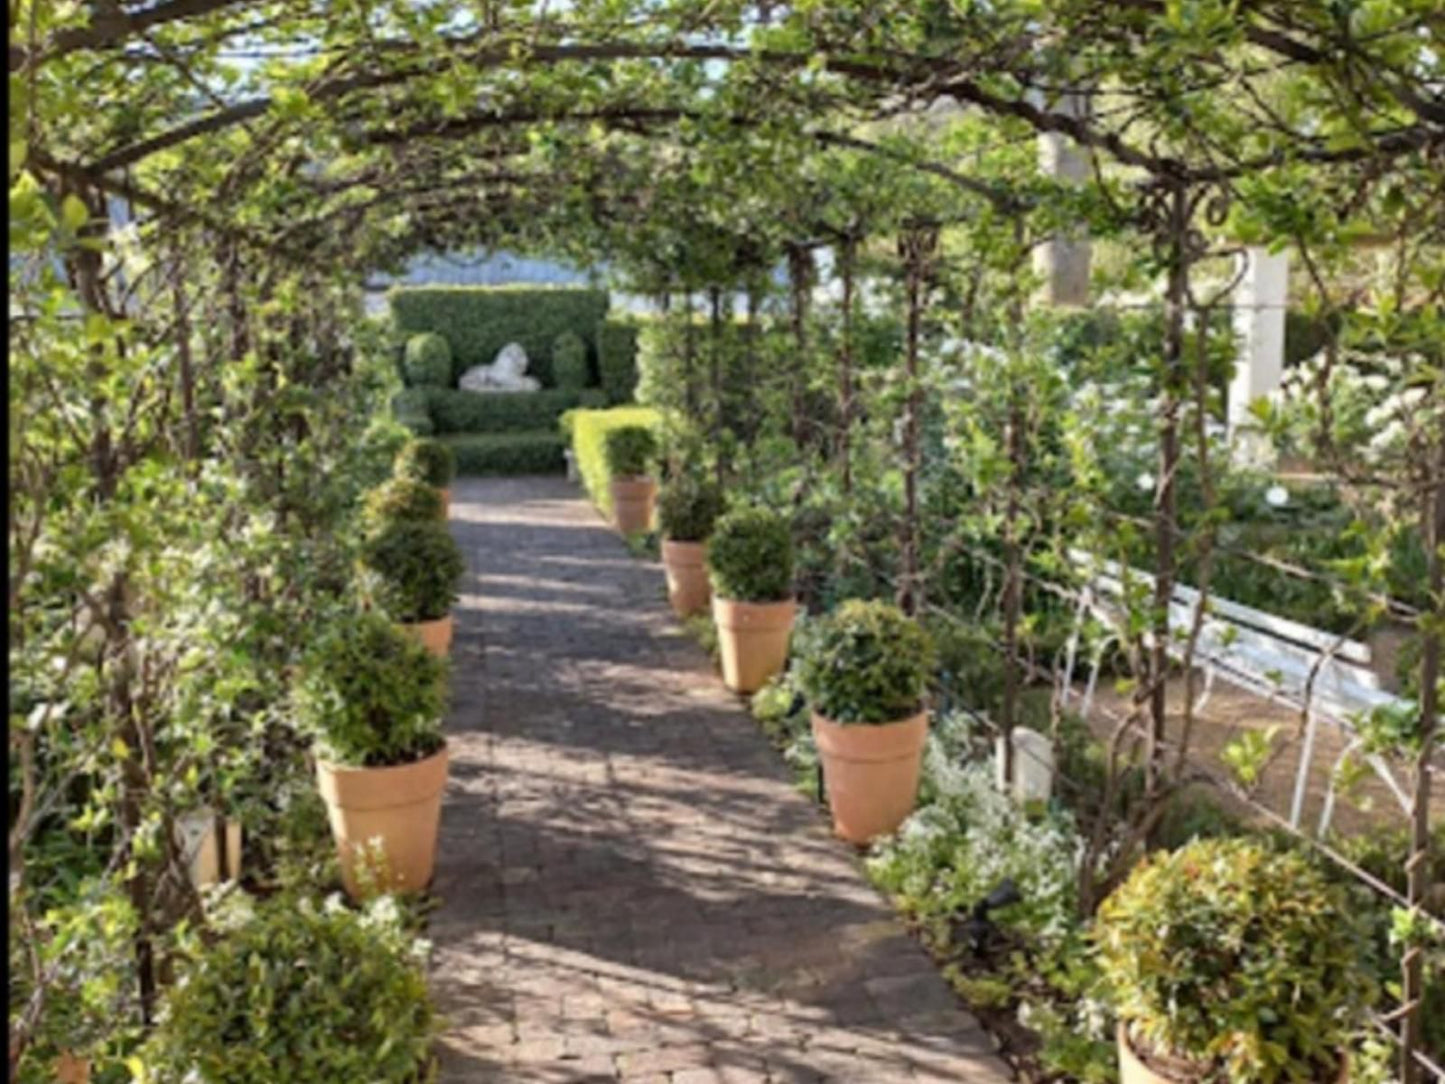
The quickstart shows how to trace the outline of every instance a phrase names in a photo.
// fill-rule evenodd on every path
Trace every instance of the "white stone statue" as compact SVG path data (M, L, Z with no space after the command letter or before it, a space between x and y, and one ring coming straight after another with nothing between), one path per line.
M459 382L459 387L464 390L480 392L529 392L539 390L540 384L538 380L525 374L529 361L524 349L520 344L513 342L503 347L490 365L477 365L466 370Z

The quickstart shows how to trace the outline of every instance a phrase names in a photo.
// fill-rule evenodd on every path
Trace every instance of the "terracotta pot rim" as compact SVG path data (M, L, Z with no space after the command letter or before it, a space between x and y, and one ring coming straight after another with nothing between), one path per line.
M714 619L719 626L725 628L759 630L781 628L792 624L796 616L797 602L795 597L771 602L749 602L727 599L714 595L712 599Z
M677 540L664 537L662 543L664 550L671 549L675 551L681 550L685 554L698 553L700 557L706 545L706 540Z
M852 763L890 763L916 757L926 740L930 712L923 710L913 715L883 724L841 724L812 711L812 729L818 750L829 758Z
M810 715L818 721L831 727L850 730L878 730L906 725L912 723L921 717L927 720L931 713L928 708L924 707L912 713L879 723L867 722L849 722L837 720L810 708Z
M453 621L453 615L450 611L442 617L429 619L421 619L405 621L399 621L398 624L410 626L436 626Z
M609 480L611 486L626 489L633 488L642 489L656 486L656 481L652 476L644 475L627 475L625 476L613 476Z
M363 767L343 765L332 762L318 756L316 760L317 765L336 775L368 773L398 772L415 769L449 753L449 744L444 737L442 743L435 752L419 759L400 764L369 767Z

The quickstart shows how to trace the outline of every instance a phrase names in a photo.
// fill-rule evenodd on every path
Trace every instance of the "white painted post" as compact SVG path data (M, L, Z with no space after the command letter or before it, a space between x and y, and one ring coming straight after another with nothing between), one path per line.
M1288 253L1271 254L1264 248L1251 246L1245 254L1246 266L1235 294L1234 327L1240 345L1234 373L1228 392L1228 422L1231 439L1240 457L1255 462L1268 457L1268 451L1249 412L1250 404L1257 399L1275 392L1280 385L1284 367L1284 339L1288 284Z
M1012 792L1013 799L1020 804L1032 801L1048 802L1051 796L1055 765L1052 743L1048 736L1030 728L1017 725L1012 732L1014 778ZM1004 760L1002 753L1004 738L1001 734L996 739L996 763L999 790L1007 791L1003 775Z

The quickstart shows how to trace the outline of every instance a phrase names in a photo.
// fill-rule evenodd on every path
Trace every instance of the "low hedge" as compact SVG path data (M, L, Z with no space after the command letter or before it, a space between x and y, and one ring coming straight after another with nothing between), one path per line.
M459 475L500 475L562 472L564 466L563 449L565 440L553 429L498 433L470 434L453 434L439 438L455 455Z
M638 367L637 360L639 324L634 320L607 319L600 322L596 330L596 343L600 384L610 403L616 405L631 402L638 382Z
M609 483L611 479L606 452L607 433L615 429L631 426L645 426L655 430L661 423L661 414L652 408L635 406L598 410L577 410L569 413L572 447L578 470L584 485L593 502L609 517L613 511Z
M549 387L554 383L551 362L554 341L565 332L573 332L595 352L599 326L608 311L608 292L588 288L426 286L393 288L388 297L394 326L404 335L435 331L445 337L451 348L453 386L470 366L492 362L500 349L511 342L519 342L529 357L528 373Z
M428 414L438 434L519 432L554 428L561 413L579 406L601 406L603 401L602 393L596 389L544 389L534 393L480 392L434 388L428 391Z

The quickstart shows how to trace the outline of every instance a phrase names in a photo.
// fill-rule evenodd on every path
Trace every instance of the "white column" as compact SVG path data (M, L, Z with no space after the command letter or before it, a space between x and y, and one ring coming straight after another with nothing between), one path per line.
M1258 458L1263 451L1249 408L1253 401L1279 389L1284 367L1284 338L1288 283L1288 252L1272 254L1263 248L1251 246L1245 254L1246 267L1235 294L1234 327L1239 346L1235 369L1228 393L1228 419L1230 435L1245 458Z
M1055 237L1034 248L1032 257L1034 270L1043 279L1039 300L1049 306L1082 306L1088 304L1091 254L1091 245L1082 228L1076 238ZM1059 133L1045 132L1038 136L1040 170L1046 177L1080 186L1090 179L1089 159L1069 137ZM1086 101L1082 96L1069 94L1060 99L1055 108L1058 112L1077 117L1085 115Z

